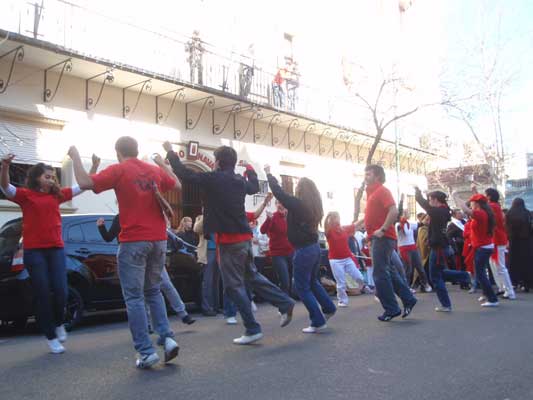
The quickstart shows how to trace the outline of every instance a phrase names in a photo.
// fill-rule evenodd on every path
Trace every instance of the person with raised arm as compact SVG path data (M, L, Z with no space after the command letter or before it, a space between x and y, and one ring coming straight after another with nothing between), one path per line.
M179 348L169 324L166 307L160 287L166 257L168 208L161 196L160 192L172 190L181 190L181 184L160 156L154 159L159 166L152 165L138 159L138 143L133 137L123 136L116 141L115 146L118 162L93 175L87 174L83 168L81 158L75 146L70 147L68 154L72 160L76 179L82 189L89 189L97 193L113 189L118 201L121 230L119 236L120 245L117 255L119 277L126 306L130 330L135 348L139 355L136 361L136 366L142 369L149 368L158 363L160 359L149 336L147 316L145 302L149 305L155 329L159 336L158 344L164 348L164 361L168 362L178 356Z
M256 173L251 165L246 162L240 163L245 169L244 176L235 173L237 154L235 150L228 146L221 146L214 151L215 161L215 170L210 172L196 172L183 165L178 155L172 149L172 145L166 141L162 146L167 152L167 157L175 174L183 181L198 184L205 192L204 215L204 234L215 234L219 256L219 264L225 293L236 305L240 313L246 330L242 336L233 340L233 344L244 345L259 341L263 336L261 327L253 315L251 301L247 293L247 286L266 301L277 307L281 316L280 326L285 327L290 323L295 303L290 297L257 271L253 261L252 240L252 233L249 226L249 221L255 219L255 213L246 213L245 208L245 196L256 194L259 190L259 184Z
M24 264L31 278L32 288L36 306L36 316L38 325L46 337L48 346L51 353L56 354L63 353L65 349L62 343L66 341L67 335L64 325L65 310L67 302L67 280L66 261L62 236L62 225L59 205L82 193L82 189L77 185L67 188L61 188L59 184L53 167L40 162L28 170L26 181L26 187L16 187L11 184L9 175L10 165L16 155L8 154L1 159L0 187L7 199L19 205L22 210L22 232L24 255ZM96 171L100 162L99 158L93 155L91 172Z

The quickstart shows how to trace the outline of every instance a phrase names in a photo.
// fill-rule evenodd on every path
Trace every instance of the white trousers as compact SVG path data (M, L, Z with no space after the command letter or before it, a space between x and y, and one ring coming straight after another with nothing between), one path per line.
M490 263L490 267L494 278L499 290L506 291L510 296L514 296L515 294L510 277L508 270L505 264L505 254L506 246L497 246L498 254L498 261L493 260L491 256Z
M347 258L343 259L330 259L330 264L336 283L338 301L342 303L348 304L348 296L346 292L346 287L347 289L345 274L347 274L362 287L364 284L364 278L360 271L356 268L355 264L351 258Z

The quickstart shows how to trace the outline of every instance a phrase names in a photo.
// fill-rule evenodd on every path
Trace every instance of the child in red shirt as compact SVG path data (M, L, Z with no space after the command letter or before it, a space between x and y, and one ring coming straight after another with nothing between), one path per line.
M355 264L352 258L352 254L348 245L348 238L355 234L356 227L355 223L344 227L340 225L340 217L338 212L329 212L325 220L325 228L326 236L329 248L328 256L330 264L337 286L338 307L347 307L349 300L346 291L346 280L345 275L348 274L355 280L362 291L366 289L363 276L360 271L356 268Z

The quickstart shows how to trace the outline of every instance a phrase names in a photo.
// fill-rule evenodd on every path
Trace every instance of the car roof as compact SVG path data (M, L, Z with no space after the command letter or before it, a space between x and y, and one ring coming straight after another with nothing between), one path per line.
M116 214L110 213L86 213L82 214L65 214L61 215L62 221L68 221L87 218L90 217L96 218L100 218L115 217ZM22 217L18 217L8 221L1 226L0 229L13 224L19 223L22 221Z

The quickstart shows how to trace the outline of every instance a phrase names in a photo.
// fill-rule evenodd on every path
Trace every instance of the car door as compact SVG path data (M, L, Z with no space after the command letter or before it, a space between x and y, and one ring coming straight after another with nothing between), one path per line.
M93 279L93 283L90 295L91 301L96 307L100 303L116 302L122 300L122 296L117 268L116 255L118 245L116 240L108 243L104 241L100 234L96 225L97 216L80 220L68 227L66 239L68 243L68 249L69 255L79 259L89 270ZM105 217L107 227L111 226L112 217Z

